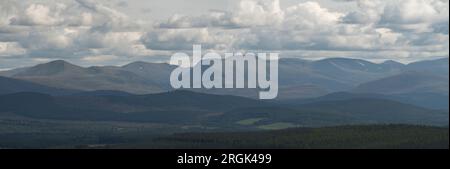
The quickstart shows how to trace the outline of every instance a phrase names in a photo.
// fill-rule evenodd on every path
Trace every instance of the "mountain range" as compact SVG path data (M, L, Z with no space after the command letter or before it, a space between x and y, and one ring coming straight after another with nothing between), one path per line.
M50 87L42 85L27 81L9 78L0 76L0 95L3 94L8 94L22 92L31 92L29 91L35 92L53 95L61 95L72 94L80 92L81 91L65 89Z
M298 104L287 104L273 103L236 96L216 95L197 93L189 91L176 91L157 94L139 95L104 95L90 92L82 94L59 96L28 92L0 95L0 116L11 114L29 118L60 120L93 121L112 121L158 123L178 125L196 125L214 127L220 127L225 129L242 128L262 128L281 125L281 127L310 126L329 126L351 124L387 124L391 123L410 124L433 125L443 126L448 125L448 110L433 110L385 99L365 98L352 98L341 100L325 99L308 103Z
M156 123L172 125L180 127L195 126L225 130L242 129L278 129L303 126L314 127L356 124L410 124L448 126L449 107L448 82L448 58L431 61L415 62L407 65L392 61L387 61L379 64L357 59L334 58L315 61L296 59L281 59L279 67L280 90L278 99L264 101L256 99L257 89L221 89L173 90L170 86L168 77L175 66L161 63L134 62L123 66L104 66L82 67L60 60L29 67L0 72L0 117L18 117L47 120L78 121L110 121L138 123Z
M74 65L65 61L58 60L47 63L37 65L32 67L4 72L8 77L28 81L47 86L67 89L87 91L104 90L111 90L124 91L134 93L156 93L165 91L162 86L160 79L156 78L152 79L151 73L146 76L141 76L141 71L135 63L121 67L109 66L99 67L97 66L86 68ZM145 69L153 69L155 64L146 63ZM163 75L162 68L161 71L153 71L157 72L157 76ZM132 71L136 69L136 73Z
M379 64L359 59L335 58L314 61L290 58L286 58L279 61L279 92L278 99L296 99L317 97L336 92L347 91L359 93L395 94L402 93L436 93L448 96L448 58L426 61L414 62L407 65L393 61L387 61ZM123 66L106 66L80 67L62 60L58 60L30 67L0 72L0 76L31 82L50 87L64 89L86 91L107 90L122 91L134 94L148 94L164 92L172 90L169 80L170 74L177 66L161 63L134 62ZM191 91L214 94L236 95L244 97L257 98L258 89L195 89Z

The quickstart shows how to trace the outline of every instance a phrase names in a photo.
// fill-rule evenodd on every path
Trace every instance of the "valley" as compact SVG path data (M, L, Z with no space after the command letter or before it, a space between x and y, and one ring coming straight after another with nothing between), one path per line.
M315 61L287 58L282 58L280 62L280 89L279 98L272 100L257 100L257 90L241 89L197 89L175 90L170 88L168 79L174 67L168 64L136 62L121 66L106 66L82 67L63 61L55 61L25 68L0 72L0 148L444 148L448 147L449 106L448 101L448 58L436 60L415 62L407 65L395 62L373 63L358 59L335 58Z

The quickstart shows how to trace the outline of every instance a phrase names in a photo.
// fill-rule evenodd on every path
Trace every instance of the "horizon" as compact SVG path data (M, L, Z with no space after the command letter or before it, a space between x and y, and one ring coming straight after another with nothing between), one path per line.
M167 62L161 62L141 61L142 60L131 61L123 64L113 65L82 65L63 59L54 59L56 60L51 60L27 66L16 67L12 68L4 68L0 69L0 72L9 71L16 69L32 67L39 65L51 63L61 61L80 67L84 68L97 67L107 67L111 66L116 67L122 67L131 64L140 62L154 64L162 64L173 65ZM292 59L302 60L307 61L313 62L326 60L335 59L361 60L376 64L382 64L389 61L393 61L401 64L406 65L418 62L427 61L431 61L445 59L449 59L448 55L443 57L439 57L431 58L409 62L406 63L394 60L388 59L390 60L385 60L377 62L369 60L357 58L337 57L324 58L316 59L306 59L295 57L283 58L279 58L279 60Z

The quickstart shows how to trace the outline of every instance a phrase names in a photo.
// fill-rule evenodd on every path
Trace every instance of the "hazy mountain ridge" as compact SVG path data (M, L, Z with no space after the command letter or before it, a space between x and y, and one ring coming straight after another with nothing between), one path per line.
M278 99L312 98L335 92L346 91L364 92L386 94L382 89L373 90L371 86L378 87L377 81L385 78L399 81L408 85L412 85L401 76L413 72L423 75L443 78L428 78L418 79L419 83L436 84L416 88L409 91L402 88L402 93L412 92L421 93L434 92L435 88L448 94L448 75L448 58L410 63L405 65L394 61L388 61L381 63L374 63L360 59L334 58L313 61L291 58L284 58L279 61L279 92ZM123 66L97 66L84 68L60 60L27 68L23 68L2 72L0 74L7 77L30 81L39 84L59 88L73 89L86 91L105 90L122 91L137 94L144 94L157 93L172 90L169 80L170 74L176 66L163 63L134 62ZM214 94L233 95L253 98L257 98L259 89L192 89L193 91ZM386 81L383 88L395 90L396 87ZM207 66L202 66L204 71Z
M361 84L352 91L359 93L370 93L391 94L414 93L422 92L433 93L448 94L449 90L448 76L442 75L431 74L427 72L408 71L400 74Z
M306 99L294 99L278 101L281 104L298 105L326 101L339 101L353 99L357 99L361 98L363 99L367 98L380 99L390 100L413 105L430 109L438 109L449 110L449 99L448 95L436 93L415 93L397 94L385 95L387 94L367 93L361 93L341 92L337 92L314 98Z
M28 68L10 76L11 78L15 78L54 87L88 91L101 90L115 90L124 91L132 93L154 93L166 91L160 87L159 83L147 78L144 78L132 72L121 69L123 68L112 66L106 66L102 67L96 66L85 68L74 65L62 60L58 60Z
M224 111L228 111L238 107L263 105L264 102L250 99L233 96L218 96L207 94L196 93L185 91L177 91L172 92L148 95L103 95L84 93L84 95L51 96L45 94L26 92L3 95L0 95L0 113L9 112L24 116L35 118L65 120L78 120L123 121L152 122L169 123L174 122L178 123L193 122L206 115L213 115Z
M0 95L3 94L8 94L22 92L29 92L31 91L36 92L53 95L63 95L72 94L80 92L81 91L74 90L55 88L42 85L27 81L20 80L11 78L3 77L0 76Z
M256 128L260 126L282 124L290 126L324 126L350 124L391 124L389 123L440 125L448 125L448 111L427 109L394 101L382 99L364 98L328 101L319 101L311 103L294 105L290 106L259 101L241 97L204 94L187 91L177 91L165 93L144 95L120 95L116 96L100 95L79 95L53 96L36 93L19 93L4 95L0 95L0 113L13 113L17 115L41 119L70 120L109 121L142 122L199 125L214 127L239 128ZM240 125L240 121L244 121L250 119L260 119L248 125Z

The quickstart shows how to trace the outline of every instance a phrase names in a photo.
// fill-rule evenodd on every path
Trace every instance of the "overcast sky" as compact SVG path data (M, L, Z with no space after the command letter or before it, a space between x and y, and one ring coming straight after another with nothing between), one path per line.
M94 65L119 65L139 60L157 62L166 62L172 53L192 50L192 44L202 44L204 49L219 52L258 52L262 51L280 52L282 57L294 57L310 59L317 59L331 57L347 57L378 61L390 59L405 62L443 57L448 57L449 43L448 31L449 17L449 0L388 0L384 1L374 0L321 0L317 1L297 0L129 0L31 0L24 1L7 0L0 0L0 69L28 66L57 59L62 59L85 66Z

